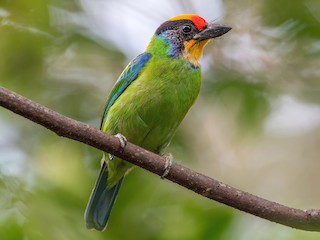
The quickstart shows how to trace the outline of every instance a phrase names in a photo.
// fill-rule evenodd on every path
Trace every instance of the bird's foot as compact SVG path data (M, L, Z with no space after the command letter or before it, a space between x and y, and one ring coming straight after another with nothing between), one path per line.
M171 153L167 153L162 156L166 159L165 160L164 173L162 174L161 179L163 179L169 174L171 167L173 163L173 157Z
M119 133L115 135L114 136L119 139L121 150L123 150L127 144L128 141L127 140L125 136ZM114 156L115 155L109 154L109 159L112 160L113 160Z
M119 139L121 149L124 149L127 144L128 141L127 140L125 136L119 133L115 135L114 136Z

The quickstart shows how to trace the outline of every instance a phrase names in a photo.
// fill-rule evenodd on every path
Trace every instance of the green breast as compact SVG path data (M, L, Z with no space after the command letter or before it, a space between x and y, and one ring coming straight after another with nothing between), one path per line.
M199 68L192 68L188 62L182 59L172 59L168 57L159 56L153 56L142 73L138 77L121 95L110 109L105 124L105 130L113 134L120 133L127 137L129 141L134 143L154 152L160 152L170 141L176 129L183 119L189 109L197 98L201 85L201 72Z

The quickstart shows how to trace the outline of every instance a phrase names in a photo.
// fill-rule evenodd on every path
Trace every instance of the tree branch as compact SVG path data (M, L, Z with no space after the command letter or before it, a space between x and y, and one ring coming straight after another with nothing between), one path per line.
M121 149L118 139L113 136L104 133L90 126L66 117L43 106L8 90L4 88L0 87L0 106L8 109L15 113L43 126L61 136L81 142L101 150L110 153L160 176L164 173L164 160L162 157L130 143L128 143L124 149ZM210 199L214 200L240 210L280 224L299 229L311 231L320 231L320 210L301 210L287 207L277 203L269 201L234 188L216 180L191 170L174 162L170 171L166 177L167 179Z

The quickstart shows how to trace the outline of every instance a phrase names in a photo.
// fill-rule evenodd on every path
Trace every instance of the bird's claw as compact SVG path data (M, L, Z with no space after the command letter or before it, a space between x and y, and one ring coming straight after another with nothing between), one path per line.
M124 149L127 144L127 140L125 136L119 133L115 135L114 136L119 139L121 149Z
M121 149L122 150L124 149L127 144L127 140L125 136L119 133L113 136L119 139L119 141ZM112 160L113 160L114 156L115 155L109 154L109 159Z
M165 159L164 173L162 174L161 179L163 179L169 174L171 167L173 163L173 157L171 153L166 153L168 154L164 154L163 156Z

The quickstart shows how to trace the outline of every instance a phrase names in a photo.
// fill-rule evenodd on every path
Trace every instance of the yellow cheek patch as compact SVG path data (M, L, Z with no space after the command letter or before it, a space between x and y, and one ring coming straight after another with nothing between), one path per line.
M189 61L190 63L196 67L199 67L200 65L199 61L203 53L203 50L205 46L209 41L209 39L198 42L198 41L192 39L184 44L185 48L183 53L183 57Z

